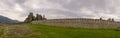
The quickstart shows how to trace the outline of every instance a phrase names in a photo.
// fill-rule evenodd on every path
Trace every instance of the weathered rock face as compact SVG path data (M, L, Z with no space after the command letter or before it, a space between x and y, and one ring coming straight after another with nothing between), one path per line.
M27 23L29 22L41 20L46 20L45 16L44 16L37 14L36 13L36 17L32 14L34 13L30 13L27 18L26 18L24 22L28 22Z
M109 18L108 21L113 21L114 23L114 19L113 18Z
M47 20L47 17L46 19L44 14L43 16L43 20Z
M44 16L37 14L36 15L35 21L36 20L46 20L45 16Z
M36 15L35 21L36 20L42 20L43 18L41 15L37 14Z
M35 16L33 16L33 13L30 13L24 22L30 22L34 20L35 20Z

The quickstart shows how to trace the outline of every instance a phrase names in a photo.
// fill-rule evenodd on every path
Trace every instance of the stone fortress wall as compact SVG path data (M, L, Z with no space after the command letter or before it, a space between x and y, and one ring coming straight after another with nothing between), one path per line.
M102 18L98 19L94 19L82 18L72 18L58 19L46 19L45 16L41 16L43 15L36 14L36 18L33 14L34 13L30 13L24 22L26 22L30 23L30 22L34 24L44 24L52 26L56 26L69 27L82 28L120 28L120 22L115 22L114 19L103 20Z
M120 23L118 22L111 21L105 20L96 19L92 19L80 18L75 18L71 19L52 19L44 20L34 21L31 23L38 24L43 24L55 26L69 27L77 27L80 28L78 27L85 28L120 28Z

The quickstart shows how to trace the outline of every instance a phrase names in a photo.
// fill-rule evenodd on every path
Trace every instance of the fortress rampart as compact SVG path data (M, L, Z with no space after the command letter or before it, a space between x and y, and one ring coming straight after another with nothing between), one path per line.
M85 28L120 28L120 23L118 22L110 21L106 20L94 19L80 18L70 18L72 19L68 18L70 19L54 19L42 20L34 21L31 23L38 24L44 24L53 26L57 26L68 27L77 27L80 28L78 27Z

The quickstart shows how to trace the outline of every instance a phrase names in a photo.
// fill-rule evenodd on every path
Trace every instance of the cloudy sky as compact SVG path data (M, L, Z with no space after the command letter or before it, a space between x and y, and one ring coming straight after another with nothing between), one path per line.
M49 19L62 18L101 18L99 17L106 18L114 18L116 20L120 20L120 0L0 0L0 15L8 17L12 19L22 21L26 18L30 11L31 12L32 12L36 14L37 13L42 14L40 15L45 15L47 19L48 17Z

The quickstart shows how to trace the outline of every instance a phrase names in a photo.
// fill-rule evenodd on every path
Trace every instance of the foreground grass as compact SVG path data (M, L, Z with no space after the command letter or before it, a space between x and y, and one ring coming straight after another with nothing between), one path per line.
M0 28L0 35L1 37L4 32L4 29L2 28Z
M27 25L28 28L29 26L29 29L23 30L23 32L27 30L31 31L29 33L29 35L20 36L18 37L13 37L16 38L120 38L120 30L118 29L87 29L79 28L75 28L65 27L67 28L63 27L60 27L50 26L39 24L16 24L20 26L26 26L21 28L22 29L25 29ZM17 25L13 25L9 26L9 28L15 28L16 26ZM20 29L15 29L19 31ZM18 26L17 28L19 28ZM18 31L18 33L19 33L19 32ZM26 33L25 32L25 34L26 34Z
M48 26L36 24L28 24L33 33L32 35L27 37L28 38L120 38L120 31L117 29L88 29L74 28L70 28L58 27Z

